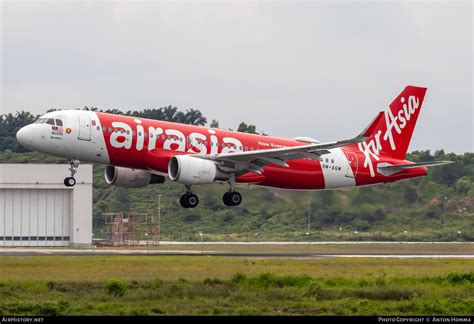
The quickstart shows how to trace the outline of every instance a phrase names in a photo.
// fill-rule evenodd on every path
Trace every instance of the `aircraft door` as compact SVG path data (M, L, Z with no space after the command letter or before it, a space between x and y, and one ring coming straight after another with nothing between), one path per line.
M358 166L358 162L357 155L353 152L346 152L347 159L348 161L348 165L346 173L346 177L354 178L357 174Z
M78 139L88 141L92 140L91 139L91 135L90 116L86 114L79 114L79 132Z

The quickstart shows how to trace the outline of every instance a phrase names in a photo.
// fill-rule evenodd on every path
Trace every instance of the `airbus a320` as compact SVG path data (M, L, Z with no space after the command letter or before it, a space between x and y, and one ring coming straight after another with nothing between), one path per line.
M17 134L17 140L29 149L69 159L70 175L64 179L65 186L72 187L76 182L74 176L81 161L104 164L106 182L119 187L134 188L163 183L166 178L184 185L186 191L179 199L182 208L195 208L199 202L198 196L192 191L192 186L220 182L228 183L230 189L223 195L223 203L228 206L238 206L242 201L242 196L236 189L237 182L277 188L299 190L332 189L386 183L427 175L427 167L449 163L449 161L436 161L416 163L405 160L406 154L425 96L426 87L407 86L384 111L380 112L367 128L354 138L323 143L311 138L301 137L290 139L154 120L97 112L77 110L66 110L50 112L42 116L35 122L20 129Z

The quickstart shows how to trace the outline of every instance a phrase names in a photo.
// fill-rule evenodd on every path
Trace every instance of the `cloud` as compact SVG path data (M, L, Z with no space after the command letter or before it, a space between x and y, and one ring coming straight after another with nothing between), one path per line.
M424 85L429 88L425 104L410 149L444 149L457 152L473 151L472 82L472 6L470 2L448 3L414 2L297 2L176 2L45 2L2 2L2 111L14 111L25 107L39 113L53 106L57 108L74 108L94 105L102 108L139 109L173 104L179 107L200 109L209 119L217 119L223 127L235 127L242 121L253 123L274 136L309 136L325 140L348 138L358 132L408 84Z

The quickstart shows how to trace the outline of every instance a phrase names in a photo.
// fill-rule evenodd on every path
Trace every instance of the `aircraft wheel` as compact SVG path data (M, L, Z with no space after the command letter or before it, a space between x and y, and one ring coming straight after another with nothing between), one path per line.
M186 194L183 194L180 198L180 205L184 208L188 208L186 196Z
M198 196L192 193L186 193L188 194L183 194L180 198L180 203L183 208L194 208L198 205L199 201Z
M223 197L223 201L226 206L239 206L242 201L242 197L240 193L235 191L231 192L229 192L225 193Z
M188 194L187 197L187 203L189 207L187 208L194 208L198 205L199 201L197 195L193 194Z
M74 177L68 177L64 179L64 185L68 187L73 187L76 183L76 181Z

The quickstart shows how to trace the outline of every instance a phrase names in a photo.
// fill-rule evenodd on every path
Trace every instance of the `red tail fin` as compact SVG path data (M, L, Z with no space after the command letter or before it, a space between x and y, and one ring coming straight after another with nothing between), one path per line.
M384 113L384 118L380 118L371 138L377 146L377 149L390 156L397 159L404 159L408 148L424 98L427 88L412 86L407 86L395 100L390 104L388 109Z

